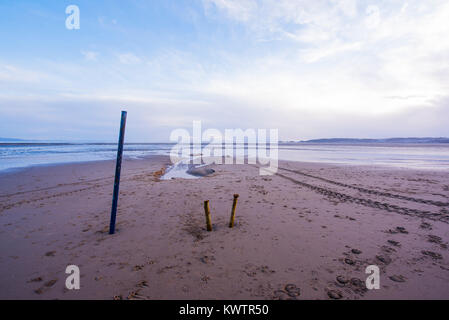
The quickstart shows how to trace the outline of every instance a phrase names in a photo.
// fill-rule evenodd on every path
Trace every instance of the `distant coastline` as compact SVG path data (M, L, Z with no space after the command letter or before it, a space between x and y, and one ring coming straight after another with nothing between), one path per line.
M389 143L387 144L398 143L413 144L420 143L424 144L443 143L449 143L449 138L443 137L431 138L433 137L421 137L423 138L415 137L409 137L407 138L395 138L375 139L371 139L347 138L327 138L307 140L297 141L284 141L287 143L323 143L346 144L354 144L377 143Z
M445 144L449 143L449 138L445 137L403 137L405 138L396 137L394 138L375 139L367 138L325 138L305 140L289 140L279 141L280 144L300 144L304 143L309 144L319 144L323 143L332 144L368 144L372 143L395 144ZM50 145L114 145L118 142L72 141L68 141L56 140L52 141L46 140L30 140L14 138L4 138L0 137L0 146L29 145L41 146ZM172 142L125 142L126 145L146 145L169 144L176 144ZM206 145L207 143L201 143Z

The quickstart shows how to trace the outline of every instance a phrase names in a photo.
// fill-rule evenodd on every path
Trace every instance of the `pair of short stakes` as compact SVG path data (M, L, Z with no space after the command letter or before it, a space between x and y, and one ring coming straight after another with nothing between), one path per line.
M211 215L210 214L209 200L205 200L207 201L204 201L204 206L206 219L206 223L207 231L212 231ZM238 194L234 194L233 204L232 208L230 221L229 224L229 228L233 228L234 224L235 217L235 213L237 202L237 200L239 196Z

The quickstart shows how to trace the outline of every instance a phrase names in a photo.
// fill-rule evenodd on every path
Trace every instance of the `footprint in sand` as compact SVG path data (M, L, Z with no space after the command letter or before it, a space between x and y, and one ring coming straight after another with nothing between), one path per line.
M365 283L360 279L356 278L351 278L350 283L350 288L356 293L362 295L368 290L366 287Z
M381 250L386 253L389 254L394 253L392 252L396 252L396 250L394 248L387 246L386 247L385 245L381 247Z
M349 284L349 279L348 279L343 276L340 275L336 277L336 285L341 286L339 287L344 287L348 282Z
M429 234L428 237L428 242L435 243L439 244L442 243L442 239L441 237Z
M270 269L268 266L263 266L265 265L260 266L256 266L252 264L246 264L245 266L245 270L243 271L246 275L250 277L254 277L260 273L267 275L275 273L275 270Z
M394 275L389 277L392 281L397 282L405 282L405 277L401 275Z
M300 295L300 288L293 284L287 284L284 289L290 297L296 297Z
M387 242L397 247L401 246L401 245L398 241L392 240L388 240Z
M426 250L422 250L421 253L426 256L428 256L435 260L439 260L442 259L442 255L438 253L431 251Z
M294 300L294 298L290 297L285 291L281 290L275 290L273 294L273 299L276 300Z
M296 300L296 299L300 294L300 288L293 284L287 284L284 288L284 290L278 290L274 291L274 295L273 299L278 300Z
M421 229L430 230L432 230L432 226L431 224L426 222L422 222L420 226Z
M447 249L447 244L445 243L443 243L443 239L441 237L434 235L429 234L428 237L427 241L431 243L435 243L440 245L441 248L446 249Z
M148 287L148 284L146 280L143 280L139 282L136 286L140 288Z
M337 300L342 298L343 296L341 292L336 290L328 290L327 293L329 298Z
M215 258L214 256L208 256L206 255L204 256L199 259L202 263L207 264L209 264L216 259Z
M400 233L403 234L408 234L409 232L403 227L397 227L394 229L390 229L384 232L387 232L385 233L396 234Z
M43 292L43 288L39 288L33 291L37 294L42 294Z
M49 281L44 284L46 287L52 287L57 281L57 279L53 279Z
M396 227L396 230L401 233L406 234L410 233L403 227Z
M38 278L34 278L26 282L29 282L27 283L34 282L39 282L43 281L43 278L41 277L36 277Z
M389 256L385 255L378 255L377 254L376 259L379 261L385 264L386 265L390 264L392 260Z
M143 269L144 265L135 265L132 270L133 271L139 271Z
M127 300L145 300L149 299L149 297L141 295L140 292L141 289L138 289L138 290L130 292L131 293L127 296Z

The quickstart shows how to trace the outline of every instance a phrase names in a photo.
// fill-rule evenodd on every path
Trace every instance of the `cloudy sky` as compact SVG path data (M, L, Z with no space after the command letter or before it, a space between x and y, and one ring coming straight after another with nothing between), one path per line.
M449 0L378 1L350 0L198 0L183 1L60 0L1 0L0 8L0 136L33 139L116 141L121 109L128 110L127 141L168 141L171 130L178 128L191 128L193 120L202 120L203 128L278 128L280 139L307 139L327 137L356 137L375 138L405 136L449 136ZM76 4L80 10L80 30L66 29L66 6Z

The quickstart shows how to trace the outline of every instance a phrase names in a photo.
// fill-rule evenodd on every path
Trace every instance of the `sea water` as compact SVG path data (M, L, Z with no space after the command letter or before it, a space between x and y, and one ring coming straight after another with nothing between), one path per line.
M281 143L278 148L279 152L279 160L285 160L327 163L384 166L418 169L449 170L449 144L388 144L380 143L358 144L341 144ZM31 166L106 160L112 160L116 158L117 143L85 143L21 142L19 143L0 143L0 171ZM129 143L124 145L124 157L137 159L154 155L168 155L175 144L165 143ZM184 163L174 164L175 171L184 176L189 166ZM236 148L245 148L242 144ZM172 171L173 177L178 176Z

